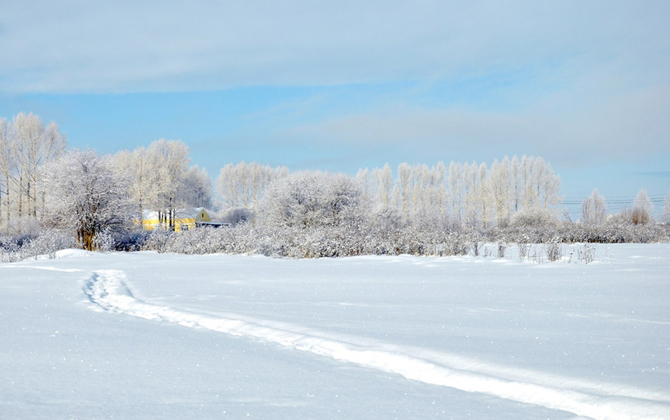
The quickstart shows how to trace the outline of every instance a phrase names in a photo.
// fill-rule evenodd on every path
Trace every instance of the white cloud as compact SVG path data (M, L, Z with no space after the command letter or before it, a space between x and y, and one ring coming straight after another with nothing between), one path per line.
M622 60L637 71L646 71L651 64L669 62L668 2L546 2L526 1L510 2L380 1L236 1L148 2L126 1L105 2L36 0L2 5L0 41L0 89L19 91L66 91L101 92L218 89L244 85L309 84L320 85L405 80L441 79L457 74L488 73L527 66L547 66L577 60Z
M541 154L552 162L643 157L670 152L670 5L666 0L635 2L625 0L565 1L445 1L441 0L361 1L346 0L228 1L205 0L148 2L123 0L108 2L65 0L0 1L0 92L98 92L102 93L211 90L245 86L371 84L406 81L429 87L433 82L458 84L473 78L490 78L496 93L478 102L457 98L435 106L432 93L420 92L405 98L391 94L387 100L367 100L367 105L340 109L337 104L312 117L321 121L309 124L289 113L320 106L302 97L282 111L283 104L249 117L271 132L274 124L276 143L313 144L414 145L429 154L474 149L480 159L514 153ZM504 86L507 74L523 74L510 86Z
M661 154L670 154L670 121L667 117L670 106L670 84L661 89L656 88L610 95L597 101L585 93L576 98L574 93L548 98L543 103L515 111L482 111L470 109L430 109L404 106L365 113L328 118L318 123L302 125L286 132L283 136L307 143L324 144L339 143L381 148L405 145L424 155L427 151L437 159L449 159L449 155L466 153L479 160L516 153L540 155L559 164L585 164L619 159L634 160ZM410 156L408 160L424 157Z

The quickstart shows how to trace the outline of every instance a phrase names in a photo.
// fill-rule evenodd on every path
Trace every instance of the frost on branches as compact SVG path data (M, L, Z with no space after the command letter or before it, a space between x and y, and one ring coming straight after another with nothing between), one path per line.
M74 233L81 247L88 250L96 249L96 239L99 235L123 228L128 222L131 214L127 199L127 186L123 178L118 177L114 172L109 157L99 157L96 152L90 150L80 151L76 150L66 154L44 167L43 176L45 195L45 224Z
M525 250L531 244L547 243L547 260L560 260L563 243L586 242L646 242L667 241L670 236L670 203L658 224L653 217L653 203L642 190L631 209L608 215L605 198L595 190L582 204L580 221L559 220L560 178L541 157L515 156L493 161L491 165L481 162L438 162L435 166L401 163L394 172L388 164L380 168L362 169L354 176L316 171L289 172L287 168L242 162L223 166L215 184L219 200L212 200L212 183L206 171L190 164L188 147L180 141L162 139L132 151L122 151L111 157L101 157L92 151L76 151L60 156L65 142L54 124L43 130L42 143L55 145L50 153L39 152L29 164L20 167L15 164L24 125L40 127L39 119L22 115L11 123L0 119L0 233L0 259L11 260L68 245L60 236L67 232L82 248L128 250L152 249L164 252L195 253L242 253L294 258L408 254L421 255L492 254L483 245L497 242L500 255L514 242ZM207 207L220 229L203 226L187 232L173 232L178 208ZM167 231L146 232L141 230L143 210L155 210ZM27 219L34 230L14 220Z
M367 209L367 202L363 202L360 185L352 178L342 174L332 174L314 171L297 172L279 180L273 184L267 194L263 203L263 211L264 221L271 226L280 227L293 227L306 229L324 227L355 227L362 218Z

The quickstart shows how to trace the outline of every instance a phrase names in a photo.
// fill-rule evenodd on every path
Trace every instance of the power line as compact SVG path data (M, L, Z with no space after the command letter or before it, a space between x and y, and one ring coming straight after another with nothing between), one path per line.
M605 203L609 206L610 205L614 206L621 205L630 205L632 206L635 200L630 198L604 198ZM562 205L581 205L588 197L581 198L575 197L571 197L562 201ZM647 197L649 197L649 201L654 204L664 204L667 196L657 195L652 195Z

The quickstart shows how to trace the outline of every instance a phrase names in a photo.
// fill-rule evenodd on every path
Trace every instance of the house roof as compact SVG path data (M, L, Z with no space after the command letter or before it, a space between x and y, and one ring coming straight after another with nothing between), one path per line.
M199 207L194 208L178 209L176 211L176 219L189 218L197 218L203 210L209 215L209 212L205 208ZM158 212L153 210L143 210L143 220L151 220L158 219Z

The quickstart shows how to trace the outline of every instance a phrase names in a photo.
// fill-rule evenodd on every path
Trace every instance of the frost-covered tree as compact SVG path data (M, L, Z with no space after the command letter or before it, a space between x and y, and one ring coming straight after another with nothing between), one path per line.
M581 209L581 222L588 225L601 225L605 220L607 216L607 206L604 197L599 193L597 189L594 189L590 196L582 202Z
M11 176L14 172L15 164L12 154L12 140L13 138L12 127L9 121L4 118L0 118L0 227L4 223L9 226L11 214L10 205L11 205L10 196Z
M513 156L511 160L511 167L510 171L511 179L511 189L510 191L512 212L516 212L520 210L521 203L522 189L522 175L521 168L519 160L517 156Z
M52 160L58 156L65 150L66 142L65 136L60 131L58 126L52 121L47 127L38 116L31 114L19 113L14 118L12 123L16 137L15 148L18 165L18 216L29 216L36 217L42 191L37 191L38 175L39 166Z
M366 197L370 197L374 195L372 191L373 187L370 177L370 171L367 167L363 169L359 169L355 177L361 188L362 192Z
M560 177L555 174L550 164L546 162L540 157L537 157L535 163L536 171L535 175L537 182L537 193L538 203L537 208L545 210L560 202L559 190L560 184Z
M377 189L377 201L381 206L386 207L390 205L391 196L393 187L393 179L392 170L387 162L383 167L375 173L376 175L378 188Z
M425 214L428 208L428 203L430 183L428 166L424 164L422 165L417 164L412 166L412 172L410 190L411 188L411 196L410 211L411 217L415 222L420 214Z
M205 168L200 169L197 165L189 168L185 174L183 182L183 186L180 199L184 203L189 207L199 207L210 208L212 204L212 182Z
M406 163L402 163L398 166L397 173L397 179L393 191L394 200L397 206L399 207L404 218L407 219L409 215L409 208L411 204L411 193L412 173L412 169L410 165Z
M40 166L51 161L64 151L66 141L65 136L54 122L49 123L46 127L39 117L33 114L18 113L10 122L5 119L0 119L0 225L6 231L11 225L14 230L19 232L24 231L26 227L37 224L36 219L43 206L44 191L38 189L40 170Z
M235 164L229 163L222 168L216 182L217 191L223 199L227 208L239 208L239 203L238 190L236 177Z
M482 163L479 168L480 197L481 215L481 220L484 226L488 225L489 219L489 207L490 197L489 190L487 187L487 182L488 168L486 163Z
M176 210L184 205L181 194L185 186L185 178L189 164L188 147L181 141L160 139L151 143L147 149L147 160L150 168L149 172L152 195L150 197L150 207L156 210L159 216L159 222L163 223L167 229L174 229L176 216Z
M462 220L462 177L463 179L462 170L463 168L461 163L456 163L452 161L449 166L449 180L451 204L451 210L452 217L457 224L460 225Z
M130 197L135 206L134 212L141 225L144 210L154 202L156 192L152 184L154 176L153 169L150 165L149 158L146 147L139 147L131 152L126 150L118 153L114 156L114 166L119 176L125 177L128 181L128 185Z
M360 187L354 178L341 174L333 174L316 171L295 172L274 182L266 193L263 202L263 219L271 226L307 229L329 227L345 227L354 228L359 226L361 218L364 217L367 207Z
M509 188L510 184L509 177L509 161L507 157L502 162L494 161L491 167L487 181L487 185L488 193L491 199L495 213L497 226L504 226L509 218Z
M93 150L79 151L75 150L62 156L44 167L42 181L45 192L45 224L74 233L83 249L92 250L96 247L96 237L103 232L123 228L128 221L130 213L125 180L115 173L111 158L98 156Z
M228 164L222 168L216 182L216 189L223 199L226 208L248 208L253 207L259 202L268 186L275 180L284 177L289 173L287 167L271 167L268 165L262 165L255 162L248 164L243 161L235 165L233 164Z
M633 203L633 207L631 213L631 220L633 224L638 225L646 225L652 221L652 216L654 207L645 189L640 189Z
M466 162L463 165L462 180L463 198L463 202L464 206L462 210L463 218L463 225L469 225L473 210L474 192L474 185L470 176L471 174L471 165Z
M447 169L444 163L440 160L434 169L434 177L436 200L438 214L441 216L445 214L447 205L448 193L445 182L446 180Z
M466 224L470 226L476 226L479 222L479 206L481 198L481 184L479 180L479 168L476 162L472 162L470 165L466 164L464 165L463 169L466 204L465 210Z
M128 179L129 194L134 205L136 217L141 218L144 210L156 210L159 214L159 219L168 229L174 226L173 220L176 209L187 207L210 207L212 203L212 193L211 180L205 169L201 169L197 166L188 167L188 148L180 141L159 140L150 144L149 148L139 147L132 151L121 151L114 156L115 168L118 174Z
M521 200L524 208L528 209L533 208L536 202L535 194L535 190L533 187L534 177L535 157L523 155L521 159L520 171L521 175L521 196L522 196Z

